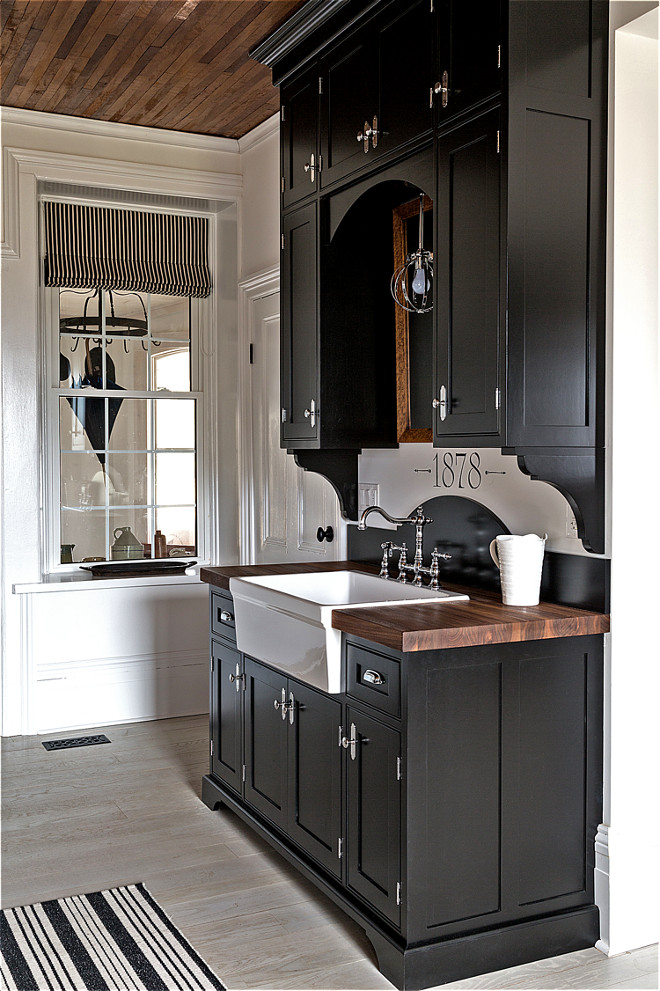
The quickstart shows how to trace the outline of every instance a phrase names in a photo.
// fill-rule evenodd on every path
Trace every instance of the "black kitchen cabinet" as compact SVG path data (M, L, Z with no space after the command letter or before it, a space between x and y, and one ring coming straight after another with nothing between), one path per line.
M283 447L316 446L319 435L319 377L317 241L318 237L317 204L313 203L285 216L282 225L281 277L281 438Z
M496 108L439 137L437 144L437 190L434 205L437 235L435 255L434 295L435 345L434 444L445 447L449 438L470 438L470 443L491 446L499 441L501 430L502 400L501 355L504 349L503 326L505 318L501 288L501 189L500 109Z
M341 751L338 738L341 721L341 703L246 656L245 661L246 688L245 697L245 800L290 837L292 841L334 875L339 876L342 829Z
M569 5L531 0L483 0L475 5L456 0L345 4L329 0L322 15L315 9L263 42L252 54L274 68L274 80L294 89L309 79L308 107L314 108L314 80L321 122L316 131L322 169L306 187L322 218L330 203L366 181L374 190L386 182L386 170L413 160L435 129L438 155L436 162L436 372L434 439L436 446L489 445L518 456L519 469L560 489L572 507L584 546L597 553L604 551L605 246L608 4L603 0L577 0ZM330 389L321 403L321 417L342 420L340 430L323 429L319 436L294 428L288 449L350 450L395 444L396 420L378 412L379 433L374 443L372 424L359 413L374 411L373 390L361 410L346 403L346 395L360 396L360 388L348 382L346 389ZM480 167L486 186L474 194L485 199L488 218L495 213L495 162L465 138L472 126L491 128L496 106L499 110L499 271L492 263L496 223L477 225L462 183ZM377 272L363 262L379 251L377 211L385 208L386 198L365 204L351 249L355 269L364 268L360 298L381 299L391 275L391 260ZM316 289L325 315L342 306L351 286L320 238ZM336 321L333 333L302 343L304 365L313 343L318 353L351 348L362 314L355 311L353 319ZM366 382L380 381L380 394L390 389L382 372L383 356L394 368L398 353L382 320L383 333L377 360L367 347L361 366ZM357 485L357 468L334 483L341 493ZM285 109L283 158L290 162ZM283 289L283 313L286 308L291 279ZM304 370L303 392L310 392Z
M289 814L287 832L293 841L335 876L340 876L341 860L340 840L343 836L342 767L342 752L339 746L339 727L341 723L342 702L298 682L289 681L295 715L288 728Z
M280 674L246 656L245 661L246 689L245 698L245 798L254 808L282 830L286 825L288 809L287 737L286 732L289 701L286 678Z
M501 87L502 62L505 52L501 6L500 0L479 0L469 3L459 0L433 0L438 13L436 20L437 40L437 54L433 84L437 127L443 128L457 116L470 110L499 94Z
M212 773L241 795L242 789L243 741L243 657L236 649L228 644L211 640L211 765Z
M332 52L320 64L322 96L321 101L321 152L322 156L321 187L325 189L358 170L371 168L381 158L430 132L433 118L430 97L434 18L427 0L418 0L404 6L390 5L381 16Z
M318 188L319 162L319 139L318 135L319 93L318 75L314 72L308 72L282 89L281 98L281 150L282 204L285 208L316 192Z
M400 733L352 705L346 708L346 730L348 743L347 778L347 883L349 888L359 894L378 911L397 926L400 922L401 880L401 738Z
M597 635L402 653L351 635L344 635L345 693L329 696L236 651L232 646L215 643L212 649L228 668L212 686L244 702L244 755L228 746L217 761L218 740L236 738L236 707L211 701L224 727L214 727L210 774L203 779L203 800L211 809L222 803L231 808L364 928L376 951L380 969L399 988L421 988L592 945L598 937L598 911L593 902L594 837L602 815L602 715L603 639ZM238 770L245 763L244 794L226 774L226 765ZM230 676L245 673L238 693Z

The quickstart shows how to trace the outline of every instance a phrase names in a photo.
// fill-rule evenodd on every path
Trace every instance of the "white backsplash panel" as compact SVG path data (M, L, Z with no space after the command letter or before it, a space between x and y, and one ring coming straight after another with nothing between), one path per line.
M405 516L422 502L444 494L472 499L486 506L504 522L512 533L548 535L546 548L553 551L582 555L588 554L574 532L574 518L568 502L559 491L545 482L533 480L519 470L516 456L501 454L499 450L486 448L435 448L430 444L403 444L395 450L364 450L359 459L359 483L378 486L380 505L392 515ZM389 529L393 528L374 514L370 517L368 525Z

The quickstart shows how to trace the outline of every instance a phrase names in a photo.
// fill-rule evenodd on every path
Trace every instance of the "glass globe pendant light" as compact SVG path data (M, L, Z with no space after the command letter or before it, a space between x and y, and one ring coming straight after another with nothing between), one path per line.
M408 255L404 264L393 273L390 284L391 294L396 303L407 312L420 313L430 312L433 306L430 294L433 277L433 253L423 248L423 230L424 194L421 192L419 199L419 240L417 250Z

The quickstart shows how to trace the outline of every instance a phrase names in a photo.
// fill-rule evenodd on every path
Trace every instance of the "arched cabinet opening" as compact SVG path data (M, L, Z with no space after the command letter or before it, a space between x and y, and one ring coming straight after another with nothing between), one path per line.
M412 182L386 180L367 189L350 205L332 233L335 206L330 199L324 221L328 236L321 250L321 341L338 351L330 361L328 372L333 395L340 395L352 383L341 410L342 416L354 416L354 428L342 423L342 436L355 437L356 447L394 446L402 440L431 440L432 342L432 278L429 272L426 313L411 313L395 302L392 281L418 247L420 195L423 203L423 245L429 259L433 256L433 204L429 193ZM406 293L413 296L414 259L405 275ZM406 303L399 280L398 298ZM321 354L322 365L327 355Z

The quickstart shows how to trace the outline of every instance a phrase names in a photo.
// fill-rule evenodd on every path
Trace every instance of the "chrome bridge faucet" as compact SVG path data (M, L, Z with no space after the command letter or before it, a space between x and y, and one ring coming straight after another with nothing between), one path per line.
M381 564L380 577L389 579L389 560L394 550L399 551L398 573L397 580L402 583L408 583L408 573L413 573L412 585L422 587L422 574L429 575L429 588L435 591L439 590L439 563L441 559L450 561L451 555L434 549L431 554L431 566L426 568L423 564L423 531L426 524L431 523L432 519L425 517L423 507L419 506L408 518L394 518L377 504L364 509L357 525L358 530L365 530L368 516L375 511L389 522L397 526L408 524L414 525L416 530L415 545L415 552L412 565L407 562L407 546L404 541L400 546L388 540L380 545L384 552Z

